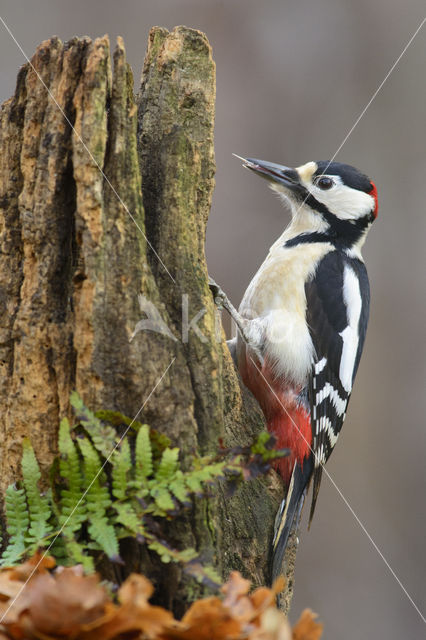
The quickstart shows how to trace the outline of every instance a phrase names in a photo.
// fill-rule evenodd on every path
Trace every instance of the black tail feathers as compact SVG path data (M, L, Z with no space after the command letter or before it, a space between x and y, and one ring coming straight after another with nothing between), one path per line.
M274 539L273 541L271 574L273 583L277 577L283 573L283 561L291 533L298 530L299 526L301 513L308 485L312 470L309 461L305 461L303 468L297 463L295 464L286 497L281 504L276 517Z

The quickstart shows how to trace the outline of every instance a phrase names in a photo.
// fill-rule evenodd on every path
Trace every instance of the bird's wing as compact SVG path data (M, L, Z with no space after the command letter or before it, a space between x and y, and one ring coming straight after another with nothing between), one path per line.
M353 382L358 366L365 338L369 312L369 286L367 273L363 262L357 259L350 258L342 251L335 250L327 255L321 260L313 277L305 286L307 305L307 321L315 350L315 357L311 374L308 394L310 406L315 459L313 493L310 517L311 523L321 481L322 469L335 445L344 420Z

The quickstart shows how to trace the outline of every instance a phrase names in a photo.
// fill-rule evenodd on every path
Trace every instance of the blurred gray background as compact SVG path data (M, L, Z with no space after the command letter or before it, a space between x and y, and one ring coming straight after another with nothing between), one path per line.
M426 14L424 0L401 2L393 0L153 0L74 0L66 2L43 0L1 0L1 15L27 54L31 56L39 42L55 34L65 41L74 35L98 36L108 32L113 44L117 35L123 35L137 88L148 34L152 24L171 28L179 23L205 31L210 41L217 65L217 104L216 137L217 183L208 230L207 251L210 272L237 304L268 249L290 218L262 180L242 169L232 152L295 166L311 160L328 160L337 149ZM364 248L372 289L372 305L369 331L345 427L327 469L338 487L424 615L426 611L426 514L425 341L426 135L426 28L425 24L341 150L336 159L358 166L376 182L379 194L379 215ZM361 638L426 638L425 624L331 482L325 476L311 532L304 523L297 569L293 620L306 605L318 613L324 623L326 640L353 640ZM0 23L0 100L12 95L17 71L24 57Z

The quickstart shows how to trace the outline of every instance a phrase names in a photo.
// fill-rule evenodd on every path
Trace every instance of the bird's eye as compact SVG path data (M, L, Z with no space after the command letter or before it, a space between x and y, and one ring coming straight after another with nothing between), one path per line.
M334 183L333 179L327 176L321 176L316 179L315 183L319 188L323 190L327 190L331 188L334 184Z

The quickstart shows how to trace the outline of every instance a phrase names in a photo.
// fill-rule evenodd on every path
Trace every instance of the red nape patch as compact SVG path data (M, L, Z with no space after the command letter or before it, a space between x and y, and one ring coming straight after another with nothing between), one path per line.
M312 433L310 415L301 407L295 408L287 409L288 413L283 412L275 414L272 418L268 420L268 431L274 435L277 439L276 448L288 448L292 452L289 456L277 460L274 464L275 469L279 472L288 487L292 472L296 459L303 467L303 462L311 454Z
M371 183L372 189L367 193L374 198L375 202L375 208L373 212L374 218L377 218L378 212L378 198L377 189L374 183L372 181Z

